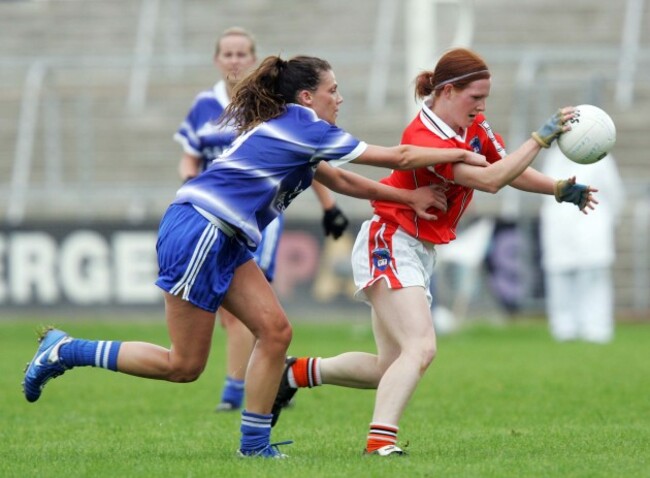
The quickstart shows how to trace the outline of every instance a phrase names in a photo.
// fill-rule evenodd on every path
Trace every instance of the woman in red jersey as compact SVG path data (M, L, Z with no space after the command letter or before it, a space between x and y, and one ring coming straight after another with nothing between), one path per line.
M471 201L474 189L495 193L507 184L524 191L555 196L557 200L575 203L585 214L597 201L591 196L595 189L575 183L575 178L557 181L529 167L541 149L546 148L564 131L570 127L564 124L572 118L573 108L567 107L560 110L514 152L508 155L483 116L490 89L490 73L484 61L475 53L466 49L453 49L441 58L434 71L424 71L416 78L415 95L424 99L422 109L404 131L401 143L439 148L462 148L484 155L490 164L484 168L461 163L443 163L430 167L407 171L394 171L380 182L404 189L413 189L425 185L443 185L447 199L447 210L438 213L435 221L423 220L401 204L374 200L374 217L362 225L352 253L352 262L358 297L370 303L377 354L351 352L329 358L304 357L290 360L274 408L277 420L278 407L291 398L298 388L329 384L358 388L377 388L375 406L364 453L384 456L405 454L396 444L399 420L419 381L436 354L436 337L431 320L429 284L435 261L435 245L447 243L456 237L456 226Z

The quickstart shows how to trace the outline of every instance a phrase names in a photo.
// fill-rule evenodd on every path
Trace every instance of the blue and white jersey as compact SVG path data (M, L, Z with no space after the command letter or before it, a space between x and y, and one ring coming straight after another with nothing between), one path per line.
M345 131L318 118L313 110L296 104L290 104L282 115L258 126L238 137L226 151L212 162L206 171L183 185L178 191L174 203L190 203L208 212L239 230L248 240L250 248L255 249L259 243L262 230L276 217L283 212L295 197L311 185L315 169L320 161L327 161L335 167L355 159L366 150L367 145Z
M219 81L212 90L202 92L197 95L187 116L175 134L174 139L181 144L185 153L201 158L202 162L201 171L205 170L211 161L217 157L232 143L236 136L233 126L216 124L230 101L224 81Z

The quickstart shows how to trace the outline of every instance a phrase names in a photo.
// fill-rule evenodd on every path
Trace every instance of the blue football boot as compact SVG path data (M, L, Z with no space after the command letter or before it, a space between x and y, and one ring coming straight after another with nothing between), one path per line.
M279 451L278 446L291 444L294 441L289 440L285 441L276 443L271 443L260 449L254 450L238 450L237 453L238 456L244 458L261 458L284 459L289 457L285 454Z
M24 394L28 402L34 402L38 400L46 383L51 379L61 375L68 369L59 359L59 349L63 344L71 342L72 338L62 331L50 328L45 330L39 340L40 344L32 361L27 364L23 385Z

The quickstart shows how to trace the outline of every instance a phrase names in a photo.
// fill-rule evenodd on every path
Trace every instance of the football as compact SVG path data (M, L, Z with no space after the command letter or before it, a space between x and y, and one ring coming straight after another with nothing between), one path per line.
M570 120L571 130L561 134L558 139L558 145L563 154L572 161L581 164L590 164L598 161L608 154L616 142L616 131L614 123L610 116L603 110L593 105L583 104L576 107L575 117Z

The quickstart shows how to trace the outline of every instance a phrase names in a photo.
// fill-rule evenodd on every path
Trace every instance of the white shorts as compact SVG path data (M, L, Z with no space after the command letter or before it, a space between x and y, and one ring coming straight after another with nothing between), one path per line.
M357 236L352 252L352 263L353 275L356 287L355 298L369 303L364 290L379 280L385 280L388 286L393 289L408 287L423 287L430 305L432 300L429 288L431 276L435 265L436 252L433 244L421 241L411 236L398 226L390 222L386 222L380 217L376 215L363 223Z

